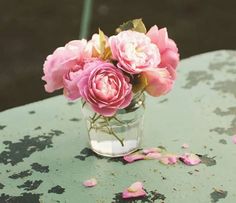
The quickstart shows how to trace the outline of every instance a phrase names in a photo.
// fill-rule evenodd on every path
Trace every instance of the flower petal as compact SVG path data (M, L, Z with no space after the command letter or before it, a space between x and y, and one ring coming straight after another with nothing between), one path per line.
M131 163L137 160L141 160L144 159L145 155L143 154L137 153L134 153L127 155L122 158L129 163Z
M96 185L97 184L97 180L94 178L90 178L92 179L85 180L83 183L84 186L87 187L92 187Z
M178 160L178 156L174 154L165 154L160 158L160 162L164 164L169 165L176 164Z
M129 187L123 191L122 196L124 199L129 198L137 197L146 196L147 194L143 189L143 184L140 182L136 182L134 183Z
M185 143L184 144L183 143L181 147L184 149L188 149L189 147L189 145Z
M153 152L149 153L143 158L147 160L148 159L157 159L157 160L161 159L162 155L161 153L157 152Z
M199 164L201 161L201 159L195 154L190 153L186 153L180 157L180 160L186 164L186 165L190 165L190 166Z
M143 153L146 154L158 152L159 152L159 153L163 150L159 148L146 148L148 149L143 149Z
M232 140L235 145L236 143L236 135L233 135Z

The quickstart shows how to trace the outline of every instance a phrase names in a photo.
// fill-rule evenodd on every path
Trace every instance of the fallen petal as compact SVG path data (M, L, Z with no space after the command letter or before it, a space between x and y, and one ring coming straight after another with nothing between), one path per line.
M84 181L83 184L85 187L92 187L96 185L97 184L97 180L94 178L90 178L92 179L86 180Z
M189 147L189 145L185 143L182 145L183 150L184 149L188 149Z
M132 153L134 154L130 154L123 157L123 159L129 163L131 163L137 160L141 160L144 159L145 155L144 154L136 153Z
M163 155L160 159L160 162L166 165L171 165L176 164L178 160L178 156L174 154L167 154Z
M159 153L163 150L159 148L146 148L148 149L143 149L143 153L146 154L158 152L159 152Z
M190 153L186 153L180 157L180 160L183 162L187 165L196 165L200 163L201 161L201 159L195 154Z
M158 160L162 157L161 153L157 152L150 152L152 153L148 153L144 158L145 159L158 159Z
M143 184L140 182L136 182L134 183L129 187L123 191L122 196L124 198L130 198L137 197L146 196L147 194L143 189Z
M236 135L233 135L232 140L235 145L236 143Z

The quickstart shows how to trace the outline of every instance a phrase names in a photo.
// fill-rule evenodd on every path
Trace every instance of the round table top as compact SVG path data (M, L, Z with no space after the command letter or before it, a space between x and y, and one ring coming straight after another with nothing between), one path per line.
M187 166L182 163L174 165L164 165L156 160L145 160L127 164L120 158L113 159L96 156L88 147L88 139L80 109L80 104L68 102L62 95L5 111L0 113L0 189L1 193L0 202L15 202L30 203L39 202L96 203L127 202L122 199L121 192L136 181L142 181L148 196L132 202L163 202L167 203L186 202L198 203L215 202L223 202L232 203L236 202L236 146L232 141L232 135L236 134L236 51L221 50L195 56L182 60L178 68L177 80L174 88L171 93L163 97L155 98L148 97L145 111L144 136L142 145L144 148L162 146L171 152L181 154L185 152L189 152L201 155L202 163L195 166ZM95 188L86 188L82 185L83 181L94 176L98 182ZM189 145L188 149L180 148L185 142Z

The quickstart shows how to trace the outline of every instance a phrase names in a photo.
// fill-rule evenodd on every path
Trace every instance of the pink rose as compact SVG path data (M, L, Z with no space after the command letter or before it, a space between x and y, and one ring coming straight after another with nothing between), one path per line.
M147 93L151 95L152 96L156 97L167 94L172 88L174 82L173 77L174 73L172 74L169 72L174 70L172 69L169 70L165 68L154 68L151 70L149 70L142 73L144 77L145 77L147 81L147 85L145 89Z
M84 70L80 76L77 84L79 88L81 96L84 100L90 104L94 111L104 116L113 116L118 109L122 109L126 107L130 104L132 97L132 87L129 83L129 78L123 75L121 71L111 63L98 60L85 64Z
M74 100L80 97L81 96L80 93L79 89L77 85L78 80L80 73L81 75L81 70L77 70L79 71L74 71L76 72L71 71L64 75L63 78L64 94L68 99L73 100Z
M87 45L87 41L83 39L84 40L75 40L70 42L63 47L57 48L53 53L53 54L48 56L44 64L44 69L43 67L44 75L42 78L47 83L45 86L45 90L48 92L52 92L59 89L63 88L63 81L64 75L71 71L76 71L82 68L84 64L84 60L85 58L89 58L91 54L90 53L85 51L86 45Z
M117 66L124 71L131 74L136 74L151 68L157 67L157 66L160 62L160 56L159 51L156 45L152 43L151 42L150 38L145 35L145 34L133 31L127 30L129 31L124 31L115 36L111 36L109 39L109 43L112 53L114 59L119 61L118 62Z
M159 67L163 68L164 67L171 67L175 69L177 67L179 60L178 48L177 47L174 41L168 38L168 35L166 27L159 30L158 31L158 27L156 25L152 27L149 30L146 35L150 38L152 43L156 44L159 49L161 57L161 62L159 65Z

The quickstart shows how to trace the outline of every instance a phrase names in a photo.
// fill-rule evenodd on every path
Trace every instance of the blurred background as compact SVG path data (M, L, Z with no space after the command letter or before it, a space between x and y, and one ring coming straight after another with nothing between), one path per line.
M0 67L1 71L0 78L0 111L10 108L46 98L63 93L60 91L54 94L45 93L42 79L42 69L45 58L58 47L73 39L78 39L81 34L81 27L84 27L81 22L84 5L84 0L42 0L38 1L26 0L0 0ZM142 18L147 28L155 24L161 27L167 26L170 37L176 41L181 55L181 59L201 53L219 49L236 49L236 25L235 27L236 14L235 10L236 6L236 0L207 0L203 1L199 0L150 0L146 1L140 0L94 0L91 12L84 12L84 14L90 14L91 20L87 35L89 38L99 27L108 35L113 34L116 27L129 19Z

